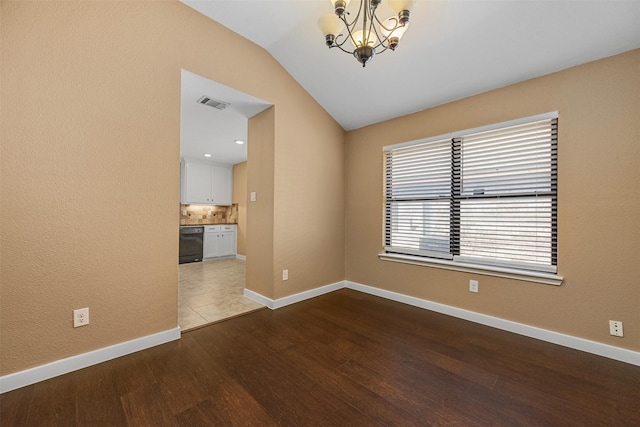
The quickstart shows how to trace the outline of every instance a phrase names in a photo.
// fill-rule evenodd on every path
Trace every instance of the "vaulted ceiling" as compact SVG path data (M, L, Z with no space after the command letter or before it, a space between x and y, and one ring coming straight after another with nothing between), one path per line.
M414 0L409 28L396 51L388 51L378 55L364 68L350 55L326 47L323 36L316 26L319 16L333 11L329 0L180 0L186 4L264 48L308 91L345 130L354 129L536 77L640 47L640 0ZM181 155L203 159L203 153L212 153L211 161L233 164L246 160L246 146L238 147L233 140L246 133L246 117L266 107L267 103L187 72L183 72ZM203 94L232 102L232 107L223 113L195 102ZM379 11L382 18L392 14L383 1ZM350 8L358 5L360 0L351 0Z
M264 48L347 130L354 129L497 88L640 47L640 1L604 0L415 0L409 28L396 51L388 51L378 55L364 68L350 55L327 47L316 23L321 15L333 12L329 0L181 0L181 1ZM385 17L392 14L383 1L380 16ZM357 5L360 0L352 0L349 8Z

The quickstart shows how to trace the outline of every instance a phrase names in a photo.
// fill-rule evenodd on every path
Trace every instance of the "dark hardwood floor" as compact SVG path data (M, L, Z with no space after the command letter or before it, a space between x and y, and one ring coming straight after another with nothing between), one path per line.
M180 340L0 395L0 424L4 426L196 426L219 425L258 426L425 426L429 425L496 426L640 426L640 368L349 290L342 290L274 311L263 310L185 333Z

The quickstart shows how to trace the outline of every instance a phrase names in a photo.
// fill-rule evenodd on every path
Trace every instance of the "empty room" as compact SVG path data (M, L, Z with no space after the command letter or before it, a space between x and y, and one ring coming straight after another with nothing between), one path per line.
M432 425L640 425L640 1L292 0L0 1L0 425L7 426L315 425L319 426ZM185 74L206 83L186 101L205 115L223 114L221 103L240 116L242 140L219 141L221 131L205 135L203 144L186 156ZM187 316L181 283L185 270L212 301L198 302ZM199 244L183 265L183 237ZM233 282L236 301L215 296L212 290L228 291ZM224 162L226 142L243 155ZM196 165L204 174L188 174L186 164Z

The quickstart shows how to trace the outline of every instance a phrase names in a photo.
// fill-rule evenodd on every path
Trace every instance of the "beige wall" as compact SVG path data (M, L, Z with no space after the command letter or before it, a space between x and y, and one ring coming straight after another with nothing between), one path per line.
M638 351L640 347L640 170L640 49L607 59L574 68L354 131L347 134L346 251L346 279L352 281L542 328ZM383 203L382 146L548 112L559 111L559 211L558 272L566 278L560 287L396 263L378 260L377 254L382 251ZM610 319L623 321L625 338L610 337L608 323ZM468 283L471 278L479 279L479 294L468 292Z
M262 153L249 158L248 185L259 189L264 216L247 223L248 235L267 236L266 242L248 243L247 286L268 296L276 295L274 271L286 263L295 278L288 289L278 285L278 296L330 283L344 276L344 217L335 213L343 211L344 189L342 172L344 132L271 56L258 47L177 1L149 2L2 2L1 103L1 185L0 354L2 375L175 327L177 323L177 284L179 173L180 68L185 69L272 103L276 106L259 116L271 120L264 168L260 165ZM72 329L72 309L90 307L90 326ZM322 223L327 234L306 233L303 240L279 234L316 228ZM311 180L310 192L301 192L298 184L288 185L288 179ZM287 211L286 219L273 220L274 199ZM328 196L330 217L321 206L316 193ZM296 159L290 155L304 149L319 156ZM142 215L152 205L155 215ZM250 124L249 147L253 143Z
M247 188L247 163L246 161L233 166L233 203L237 204L238 215L237 218L237 253L246 256L246 226L247 204L248 197Z
M256 202L250 202L247 208L247 235L252 237L247 241L246 288L273 299L274 289L273 274L274 268L273 264L274 254L273 242L274 236L274 153L275 131L274 126L275 116L274 111L276 107L272 107L248 120L248 157L247 164L251 165L247 171L247 192L256 192L257 197ZM261 179L264 177L271 177L271 179Z
M275 152L274 217L274 298L279 298L313 288L344 280L345 255L344 250L344 149L345 131L319 108L312 114L303 114L293 103L283 107L276 105L276 131L280 134L287 134L288 138L276 140ZM289 281L282 281L282 272L286 268L289 272ZM322 131L310 131L311 127L319 127ZM280 120L286 116L293 120ZM301 218L314 219L301 222Z
M249 120L247 191L257 191L258 201L247 206L247 287L268 297L277 298L346 279L622 347L640 350L639 233L639 97L640 53L635 51L349 133L346 155L344 148L345 133L319 105L263 50L178 2L2 2L0 198L0 376L177 326L177 255L178 232L180 72L183 68L276 105ZM467 292L470 275L379 261L382 226L382 145L399 142L549 111L560 111L559 235L559 272L567 279L558 287L480 276L480 294ZM71 310L89 306L92 324L78 329L71 328ZM608 318L624 321L625 339L608 336ZM289 269L290 281L280 280L284 268ZM141 215L154 205L155 216Z

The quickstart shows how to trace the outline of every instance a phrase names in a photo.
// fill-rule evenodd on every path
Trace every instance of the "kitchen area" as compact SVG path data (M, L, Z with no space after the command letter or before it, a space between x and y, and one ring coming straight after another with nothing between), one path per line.
M236 167L229 165L221 165L182 158L181 163L181 194L179 236L179 325L183 331L247 313L265 307L244 296L245 280L245 256L238 253L238 221L239 203L234 203L231 196L242 197L246 192L242 186L237 184L234 192L233 178L234 172L241 182L246 162Z
M247 136L248 118L268 107L269 104L182 69L181 100L179 240L179 278L178 325L185 331L250 312L265 307L243 296L246 281L245 264L247 193L246 183L247 161Z
M208 259L232 256L236 257L237 247L237 240L238 204L232 202L233 186L233 173L232 166L209 163L183 158L181 162L181 194L180 217L180 250L179 263L197 262Z

